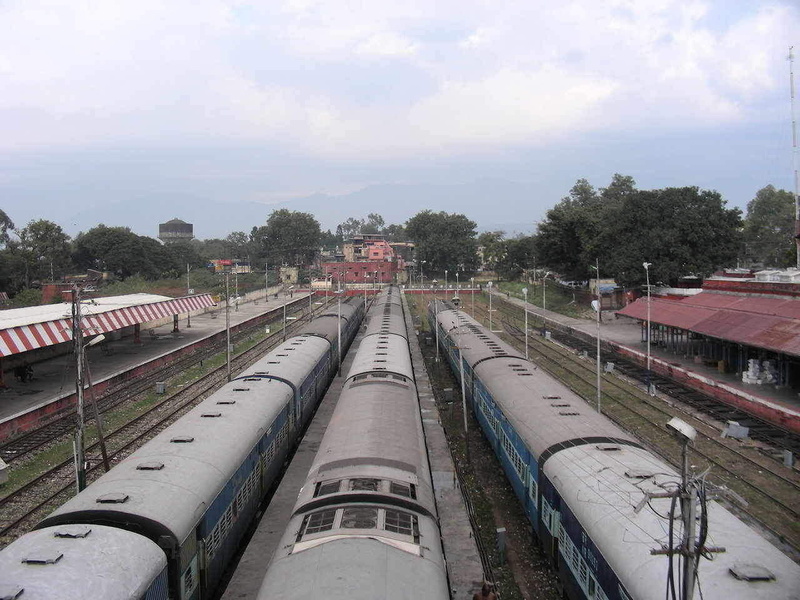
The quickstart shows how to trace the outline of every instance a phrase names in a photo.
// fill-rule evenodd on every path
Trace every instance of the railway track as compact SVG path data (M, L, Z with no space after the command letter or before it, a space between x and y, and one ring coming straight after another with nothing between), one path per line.
M121 383L106 390L96 398L98 410L101 415L123 405L146 391L153 389L157 381L166 381L198 363L219 353L225 342L223 341L178 357L163 366L142 376ZM14 438L0 446L0 458L10 464L20 461L73 431L75 427L76 410L72 408L44 425ZM264 320L236 332L232 337L232 343L236 343L252 335L254 331L261 329L265 323L271 323L282 318L282 306L266 313ZM306 315L306 306L294 306L290 315L294 316L299 312ZM86 400L90 399L90 389Z
M614 376L603 375L601 402L604 414L641 440L674 465L680 465L680 447L664 426L674 415L688 422L697 430L699 437L692 447L693 466L699 473L710 467L713 481L728 500L734 499L735 507L796 550L800 549L800 526L798 522L797 498L800 491L800 476L796 470L786 468L754 448L743 447L737 440L719 439L719 429L707 422L690 406L688 410L677 403L668 403L660 398L653 398L638 386ZM546 341L538 336L528 335L529 356L534 363L567 385L594 409L596 404L596 370L594 361L581 358L572 350ZM504 318L502 325L516 347L524 348L524 331L514 322ZM744 507L739 498L748 502Z
M227 366L223 364L173 394L115 430L106 434L109 461L119 461L173 422L227 381ZM45 514L63 503L74 489L74 460L70 458L54 466L0 500L0 546L4 546L28 530ZM276 333L232 358L232 368L238 373L283 341L283 335ZM87 474L87 484L102 475L102 462L99 458L91 461ZM302 322L298 319L287 326L287 333L302 327ZM87 455L100 452L97 443L87 446Z

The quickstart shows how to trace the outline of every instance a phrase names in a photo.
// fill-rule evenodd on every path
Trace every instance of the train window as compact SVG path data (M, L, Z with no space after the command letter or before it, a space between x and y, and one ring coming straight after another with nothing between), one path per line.
M348 529L373 529L377 527L378 516L378 512L377 508L361 507L352 507L343 509L341 521L341 527Z
M389 531L406 535L415 535L415 517L411 514L399 511L389 510L385 510L385 516L384 529Z
M340 485L340 479L335 481L323 482L318 482L315 489L314 496L315 497L336 493L339 491Z
M380 483L380 479L370 478L359 478L355 479L350 479L350 491L377 491Z
M390 493L406 497L411 497L411 484L399 483L392 481L390 484Z
M596 590L596 583L593 577L589 576L587 589L589 597L591 598L595 596Z
M324 510L306 516L301 527L301 534L298 538L298 542L303 535L308 535L330 530L332 529L336 514L336 510Z

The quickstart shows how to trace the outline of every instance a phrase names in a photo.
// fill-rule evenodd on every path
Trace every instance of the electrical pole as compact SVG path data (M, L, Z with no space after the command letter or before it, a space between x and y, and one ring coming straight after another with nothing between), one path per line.
M227 381L230 382L232 378L231 375L231 346L230 323L230 304L229 281L229 272L225 272L226 305L225 315L226 319L226 354L227 376Z
M795 96L793 66L793 45L789 48L790 80L790 85L792 136L793 148L792 157L794 180L795 216L796 267L800 269L800 177L798 174L798 151L796 125L795 110Z
M84 490L86 486L86 468L84 452L84 383L83 360L83 336L81 321L80 289L78 285L73 285L72 304L72 331L76 369L77 420L77 428L75 433L74 446L76 473L76 484L77 492Z
M190 266L188 262L187 264L187 296L191 294L190 279ZM191 311L187 312L187 328L191 328L190 316L190 312Z

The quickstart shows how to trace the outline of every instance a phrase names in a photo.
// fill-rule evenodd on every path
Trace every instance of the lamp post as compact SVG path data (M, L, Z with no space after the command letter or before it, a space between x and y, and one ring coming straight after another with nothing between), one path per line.
M646 373L646 382L649 395L654 395L653 392L651 382L651 295L649 279L649 269L652 263L644 262L643 266L646 272L647 302L647 332L646 336L647 346Z
M456 277L457 283L456 288L455 297L458 297L458 291L460 287L459 277L459 273L460 272L456 271Z
M269 301L268 284L268 272L269 274L268 268L268 264L269 263L265 262L265 304Z
M435 292L436 280L434 279L432 283L433 299L434 304L435 322L436 348L436 362L439 362L440 359L439 354L439 335L438 312L438 300Z
M490 280L487 284L489 299L489 330L493 332L492 321L492 288L493 284Z
M342 352L341 325L341 290L337 290L337 300L338 342L338 368L337 375L341 378Z
M551 274L548 270L542 278L543 290L543 300L542 307L543 311L542 315L543 319L543 335L546 335L546 315L545 317L546 309L546 278Z
M226 363L227 381L231 382L231 348L230 325L230 304L229 281L229 272L225 272L226 299L226 309L225 313L226 321Z
M527 361L529 359L528 338L528 322L527 305L527 301L528 287L522 288L522 292L524 297L524 318L525 340L525 357Z
M364 274L364 307L365 313L366 315L367 305L367 283L368 273L365 269Z
M601 342L601 299L599 265L599 259L596 259L596 266L591 266L596 272L597 300L593 301L592 304L596 311L597 315L597 337L596 366L596 392L597 412L601 413L601 356L600 352Z
M448 270L445 269L444 272L444 280L445 278L444 286L445 294L447 294L448 284L447 278L448 274Z
M474 277L471 277L470 280L471 284L472 308L472 316L473 320L475 318L474 301L475 297L474 290Z
M187 296L191 295L192 291L190 285L190 266L187 262ZM191 319L190 311L187 311L187 328L191 328L191 322L190 317Z
M234 263L235 291L235 310L238 311L239 305L238 282L238 263L236 260Z

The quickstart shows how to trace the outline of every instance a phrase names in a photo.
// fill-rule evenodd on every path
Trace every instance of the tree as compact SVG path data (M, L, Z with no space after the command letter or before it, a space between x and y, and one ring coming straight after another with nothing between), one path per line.
M778 190L772 185L768 185L757 192L755 198L748 203L743 232L745 248L745 256L751 261L771 267L788 267L795 265L796 255L794 236L795 202L793 194L784 190Z
M496 270L498 264L504 257L506 250L506 246L504 236L506 232L500 231L486 232L480 234L477 239L479 249L482 249L483 259L483 268L493 271Z
M416 243L416 255L419 265L425 264L425 270L440 272L447 270L453 272L457 270L474 271L477 264L477 253L476 224L462 214L449 214L442 211L436 213L426 210L418 213L406 223L405 228L408 237Z
M376 213L368 214L366 223L362 227L361 233L376 234L382 233L385 223L385 222L382 216Z
M504 255L499 261L496 268L499 275L504 278L509 279L517 279L526 271L533 268L536 254L536 241L534 236L520 236L513 239L505 240L504 245Z
M628 286L642 284L646 278L642 262L652 262L651 282L675 283L679 277L690 274L706 275L735 261L740 238L741 212L738 208L728 209L720 193L693 187L633 192L625 197L604 215L602 230L594 245L603 251L598 254L602 273L615 277L618 283Z
M319 223L312 214L284 209L272 211L265 227L259 229L254 243L258 245L259 254L265 256L271 265L277 264L297 266L311 264L317 253L320 242L321 232Z
M74 261L79 267L110 271L122 279L138 274L147 279L156 279L165 274L174 274L183 272L185 265L174 264L174 257L155 239L135 234L128 227L108 227L102 224L84 233L79 233L75 240Z
M0 248L9 242L9 230L14 230L15 226L13 222L4 211L0 208Z
M52 280L57 276L63 275L70 266L70 239L60 226L51 221L40 219L31 222L18 232L19 238L19 249L25 259L26 275L26 288L32 280Z
M365 221L361 219L356 219L351 217L337 226L336 234L342 241L353 237L361 232L365 224Z
M553 208L547 212L545 220L540 223L536 238L536 250L542 263L571 279L589 279L589 265L594 262L592 247L600 226L603 201L586 179L579 179L570 191L569 196L565 197Z

